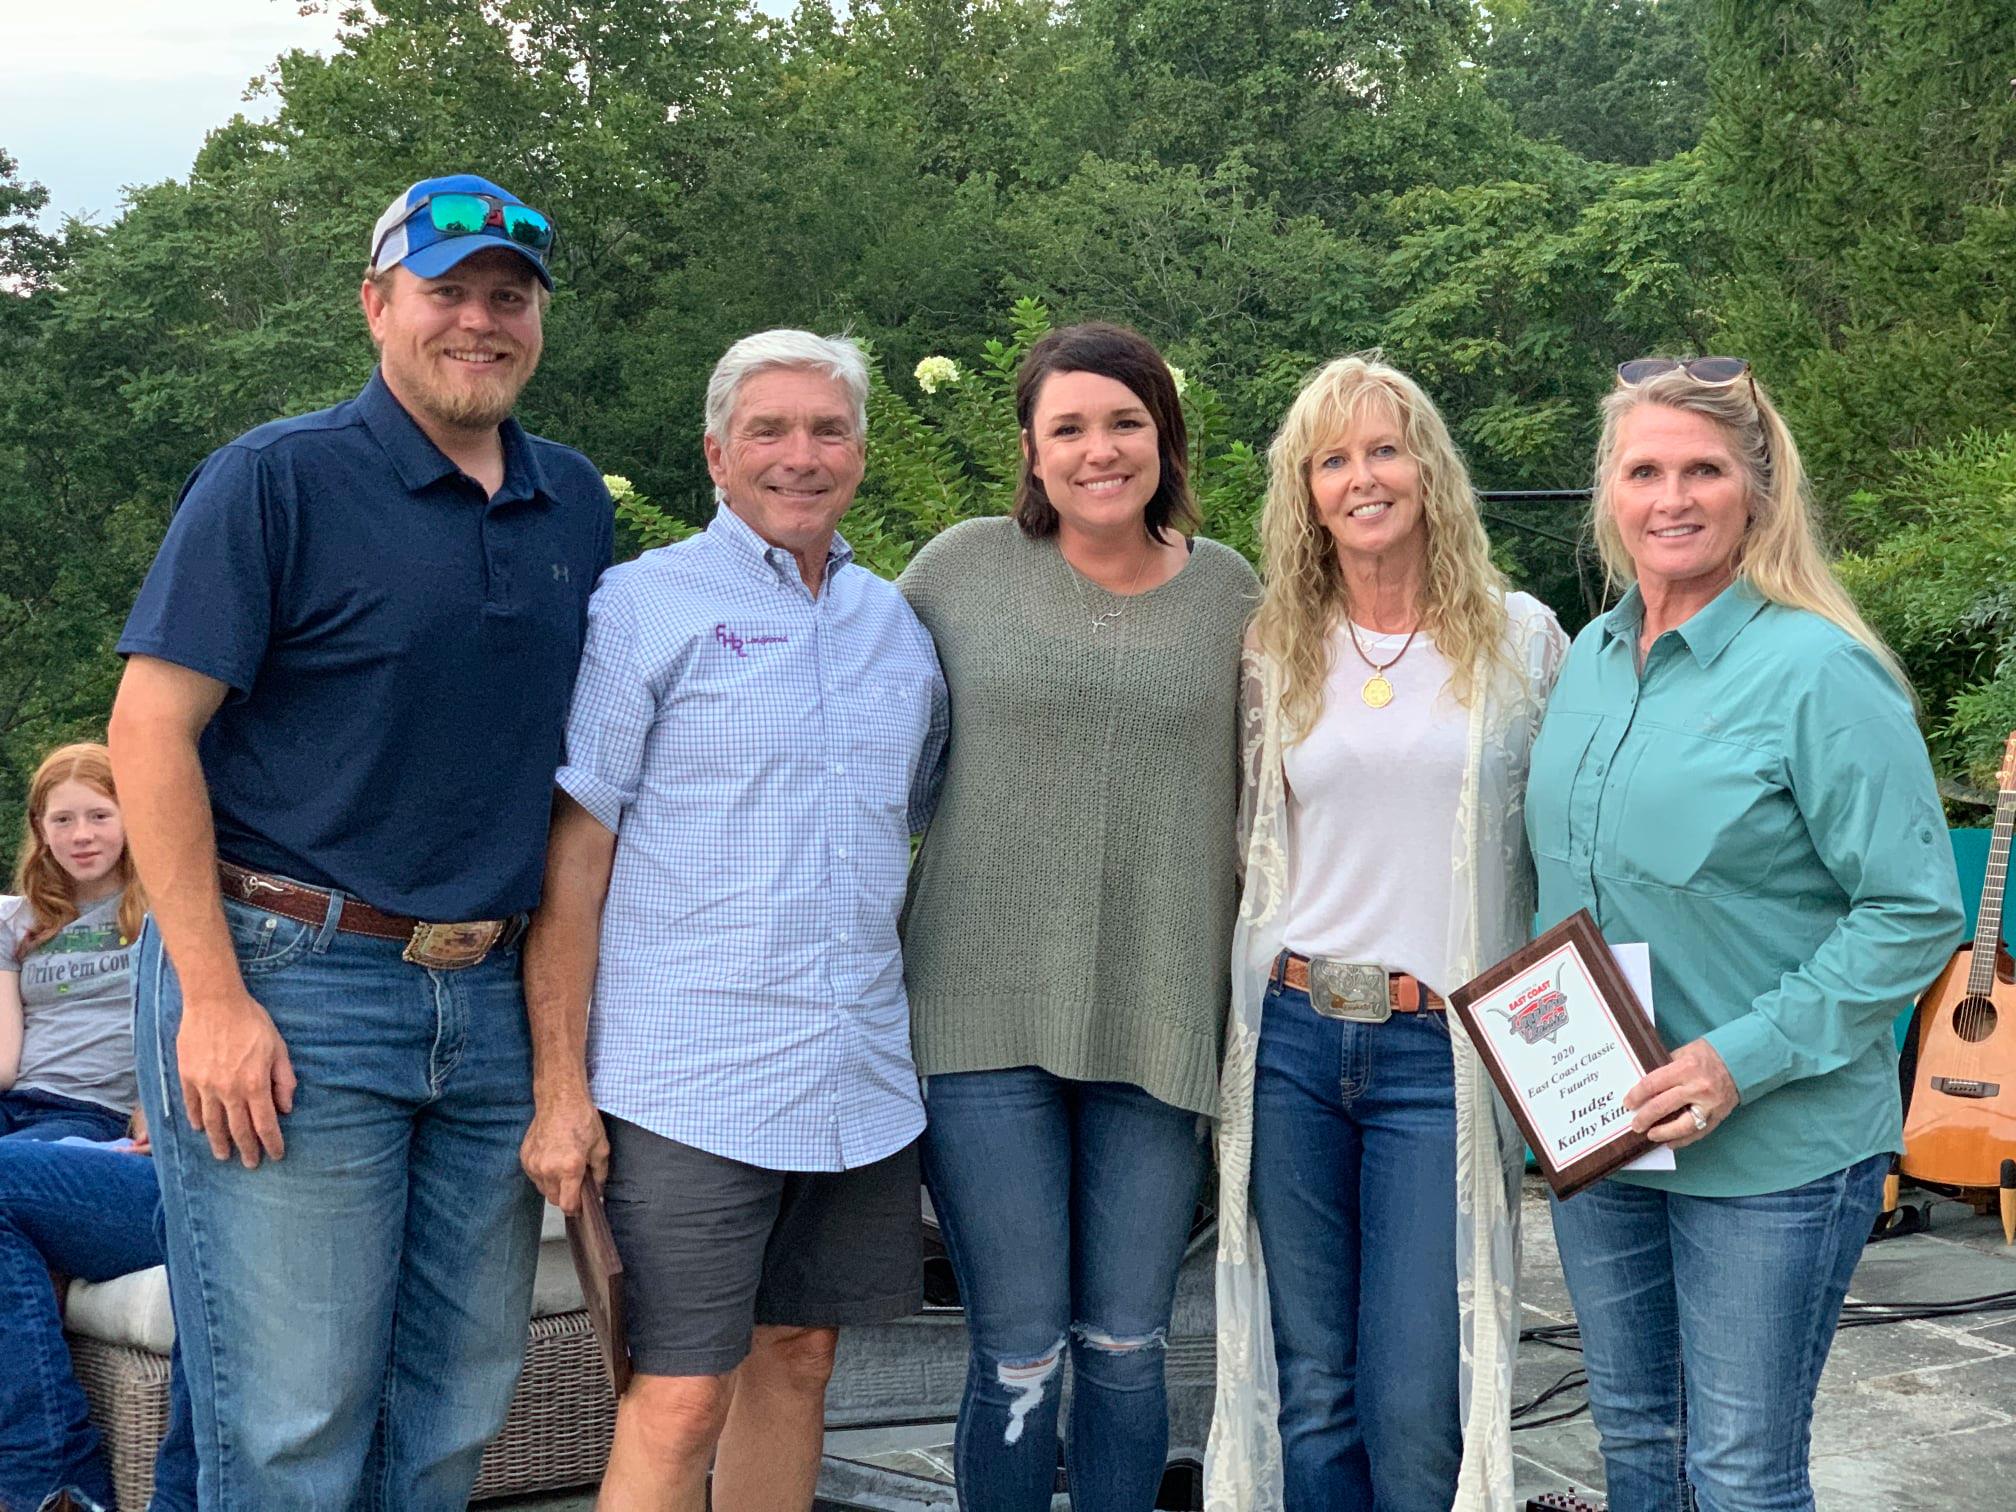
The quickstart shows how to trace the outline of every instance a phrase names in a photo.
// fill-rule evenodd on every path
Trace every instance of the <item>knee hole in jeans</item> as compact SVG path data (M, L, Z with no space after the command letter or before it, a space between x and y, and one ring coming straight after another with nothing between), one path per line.
M996 1380L1013 1395L1009 1405L1009 1419L1004 1435L1004 1444L1012 1446L1020 1441L1027 1417L1043 1402L1047 1386L1061 1365L1066 1341L1061 1336L1045 1354L1030 1360L1001 1360L996 1367Z
M1148 1335L1138 1336L1118 1336L1086 1323L1073 1323L1072 1332L1086 1346L1104 1353L1132 1353L1151 1348L1167 1348L1166 1329L1158 1328Z

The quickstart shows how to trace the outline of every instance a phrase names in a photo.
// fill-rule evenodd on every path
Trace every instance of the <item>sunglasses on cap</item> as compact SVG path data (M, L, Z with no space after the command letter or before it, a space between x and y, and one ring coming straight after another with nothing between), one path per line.
M1755 386L1748 361L1742 358L1722 356L1704 356L1688 359L1649 357L1635 359L1619 364L1616 369L1617 378L1624 387L1636 387L1652 379L1677 370L1685 372L1692 380L1705 386L1724 386L1749 376L1754 399Z
M430 194L413 207L398 224L403 226L424 212L435 232L444 237L496 234L538 255L542 262L554 244L557 232L548 216L526 205L507 202L495 196L475 191L453 191ZM398 226L386 231L373 249L372 260L374 267L387 239Z

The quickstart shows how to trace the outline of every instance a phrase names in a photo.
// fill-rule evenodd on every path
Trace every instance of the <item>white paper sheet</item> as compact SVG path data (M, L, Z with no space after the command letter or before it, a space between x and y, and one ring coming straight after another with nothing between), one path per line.
M1612 952L1620 968L1648 1014L1656 1021L1649 956L1649 947L1645 942L1613 944ZM1628 1171L1670 1171L1676 1169L1675 1154L1670 1146L1656 1145L1649 1152L1619 1168Z

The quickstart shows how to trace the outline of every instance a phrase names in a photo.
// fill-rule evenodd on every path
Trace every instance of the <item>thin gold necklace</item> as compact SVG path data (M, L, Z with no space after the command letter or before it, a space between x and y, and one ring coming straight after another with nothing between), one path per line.
M1361 698L1368 707L1379 710L1391 703L1395 695L1393 686L1384 674L1406 654L1419 632L1420 626L1418 622L1396 654L1383 663L1375 663L1366 653L1359 641L1354 623L1347 611L1346 625L1354 651L1373 672L1361 687Z

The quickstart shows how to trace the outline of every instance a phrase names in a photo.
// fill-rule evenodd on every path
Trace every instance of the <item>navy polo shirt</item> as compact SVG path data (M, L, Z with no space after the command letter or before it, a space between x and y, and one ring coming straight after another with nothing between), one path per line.
M222 857L245 866L344 891L388 912L442 922L502 917L537 904L553 786L590 593L612 550L613 509L599 473L584 456L504 422L505 484L492 498L430 442L376 373L358 397L327 410L263 425L212 453L189 478L117 649L181 664L231 689L199 743Z

